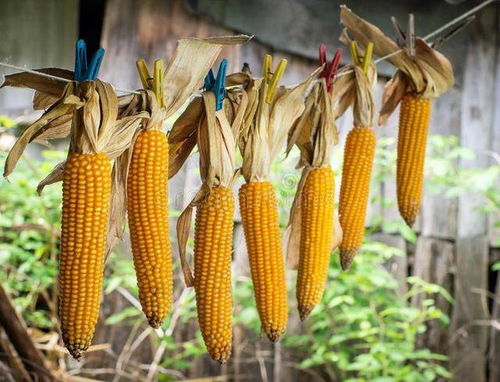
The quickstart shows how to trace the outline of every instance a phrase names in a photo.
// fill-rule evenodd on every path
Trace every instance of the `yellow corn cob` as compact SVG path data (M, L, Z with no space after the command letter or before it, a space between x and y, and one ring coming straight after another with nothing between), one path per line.
M195 224L194 255L194 284L199 325L208 352L213 359L222 363L228 360L231 354L232 340L232 306L231 283L231 264L234 208L234 197L231 190L223 186L213 187L208 197L197 206Z
M281 238L278 219L277 204L274 188L270 182L250 182L241 187L239 193L240 209L248 252L251 272L255 293L256 302L263 330L271 341L277 341L286 329L288 310L284 260L281 243Z
M320 302L327 277L330 255L332 249L334 230L334 173L329 167L313 169L308 175L301 195L301 221L300 254L296 292L300 319L305 320L314 307Z
M427 138L431 109L431 99L423 99L408 92L403 98L401 104L399 124L397 156L397 195L399 211L408 226L412 227L419 212L421 202L423 186L423 175L425 156Z
M103 278L111 183L111 163L105 154L80 154L74 153L69 155L65 167L63 183L62 229L59 279L60 292L59 301L59 310L63 340L70 353L74 358L79 359L81 355L90 345L98 318Z
M356 253L361 245L364 233L365 227L366 212L370 188L370 180L375 150L376 138L373 129L364 127L364 128L355 127L349 133L346 142L344 152L344 159L339 206L339 215L340 222L343 232L343 238L340 248L340 259L342 268L345 270L349 268Z
M173 283L171 246L169 239L168 202L167 186L168 178L168 142L165 134L157 130L149 130L140 132L134 146L128 175L127 196L129 223L134 264L136 271L139 290L139 296L143 311L152 327L156 328L160 327L171 306Z

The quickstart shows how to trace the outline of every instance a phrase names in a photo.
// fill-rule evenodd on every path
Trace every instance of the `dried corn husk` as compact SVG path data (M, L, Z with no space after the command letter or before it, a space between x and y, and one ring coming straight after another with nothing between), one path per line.
M209 91L203 92L201 98L195 98L174 125L169 136L170 150L174 164L170 167L169 176L173 176L172 169L179 169L189 153L183 152L183 146L191 148L196 144L198 147L200 160L200 174L202 181L202 186L193 199L179 217L177 224L177 235L180 258L186 284L189 288L194 285L193 275L186 256L186 247L189 236L193 209L210 194L212 188L220 185L231 188L237 176L235 161L236 143L236 136L239 132L248 101L246 92L239 89L228 89L224 108L218 111L214 110L216 103L214 94ZM172 152L173 147L180 148Z
M375 108L372 89L377 81L377 74L375 64L372 62L369 67L366 76L361 68L353 65L346 65L340 70L333 84L333 106L335 118L340 118L351 105L353 108L353 115L354 125L360 127L369 127L373 125L374 112Z
M302 174L292 206L288 226L285 232L285 241L288 267L292 269L298 269L301 228L301 205L300 201L304 185L311 170L315 168L329 167L331 150L338 140L338 135L335 123L335 114L333 108L333 96L327 92L325 79L317 80L307 97L305 104L305 109L288 134L287 153L297 144L301 154L297 168L303 168ZM342 233L337 216L335 216L334 243L332 251L340 244Z
M415 38L415 54L411 57L408 47L404 47L402 52L386 59L399 69L387 85L383 97L383 102L378 123L383 124L395 109L406 92L412 92L423 98L437 98L454 85L454 78L452 66L448 59L419 38ZM381 30L358 16L345 6L341 6L341 22L347 29L354 39L364 45L370 42L374 42L374 53L379 56L384 56L395 52L401 49L396 43L383 34Z
M180 40L176 49L164 73L165 118L169 117L177 111L202 84L204 77L215 61L224 46L241 44L249 40L251 36L241 35L234 36L212 37L203 39L191 38ZM36 71L53 76L62 78L62 80L47 77L33 73L23 72L5 76L5 81L0 87L6 86L28 88L35 90L33 105L35 110L45 109L55 104L62 97L68 82L63 79L69 80L73 78L73 72L68 70L56 68L36 69ZM71 125L71 111L67 110L66 115L61 114L59 119L50 123L57 126L57 129L47 128L51 131L51 135L31 139L40 143L45 143L50 139L63 138L69 136ZM137 103L142 101L143 97L141 94L128 94L120 97L118 103L118 119L145 111L144 107L137 107Z
M244 85L248 94L249 103L243 119L242 128L239 135L238 144L243 157L242 174L247 182L258 182L265 181L268 177L272 161L279 151L293 123L304 112L304 96L311 83L318 73L319 69L309 76L306 80L291 88L280 86L276 91L275 96L271 104L264 101L268 87L267 83L261 78L250 78L249 74L243 73L236 73L230 80L230 84L239 81Z

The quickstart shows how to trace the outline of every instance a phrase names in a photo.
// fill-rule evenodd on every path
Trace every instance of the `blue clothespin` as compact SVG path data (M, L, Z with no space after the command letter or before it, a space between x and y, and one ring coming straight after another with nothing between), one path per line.
M227 59L223 59L219 67L216 79L211 68L204 80L204 89L208 91L212 91L215 95L216 99L216 111L221 110L223 106L223 104L225 93L225 89L224 85L226 73L227 66L228 62Z
M76 44L75 66L74 75L74 80L79 82L86 81L91 81L96 79L100 68L105 51L103 48L99 48L94 55L89 66L87 59L86 44L84 40L78 40Z

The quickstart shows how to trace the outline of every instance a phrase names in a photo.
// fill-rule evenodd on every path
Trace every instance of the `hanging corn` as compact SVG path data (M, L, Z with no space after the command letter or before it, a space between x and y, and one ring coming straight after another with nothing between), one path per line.
M339 212L340 222L343 232L343 238L340 247L340 259L341 265L344 270L348 269L361 245L364 236L366 213L370 188L370 180L375 148L375 133L371 127L374 107L373 102L372 88L376 81L376 70L371 58L373 44L369 43L363 56L359 53L356 43L352 41L351 50L354 65L345 67L342 74L334 84L333 88L334 94L338 98L336 102L337 108L336 113L339 117L349 105L353 105L353 112L354 126L348 134L344 149L344 157L339 204Z
M163 130L165 121L177 111L197 88L222 48L222 43L239 43L247 39L240 36L240 40L220 38L216 41L199 39L191 39L181 40L166 71L162 60L155 60L153 76L150 74L144 60L137 61L137 67L144 90L130 99L124 107L124 116L147 112L151 117L144 120L128 153L124 154L123 167L127 170L127 208L133 257L142 309L152 327L159 328L171 307L173 290L172 255L170 242L168 206L169 145L167 137Z
M271 74L271 56L265 56L264 61L262 78L252 78L246 73L235 74L234 77L242 79L250 99L239 139L239 145L243 158L242 173L246 182L239 190L239 201L256 303L260 318L262 329L271 341L277 341L286 330L288 312L285 267L278 217L277 202L274 187L268 179L272 160L277 154L293 122L303 111L303 96L314 76L291 89L277 88L278 81L283 73L286 61L281 61L274 74Z
M341 21L355 38L365 44L369 41L375 41L374 53L381 56L403 50L397 54L387 58L398 70L386 86L383 96L382 106L378 123L383 125L401 101L399 120L397 151L397 196L399 212L410 228L414 224L419 212L422 198L425 154L431 109L431 100L440 96L453 86L454 81L453 70L450 62L441 54L423 40L414 36L413 16L410 14L408 31L404 34L394 18L393 20L398 36L398 44L387 37L376 27L356 15L343 5L341 9Z
M321 301L327 277L331 254L340 243L342 235L334 211L335 188L334 173L330 166L332 148L337 142L337 131L332 106L332 94L331 89L333 78L340 60L341 52L337 52L331 64L327 64L325 48L320 46L320 64L324 66L319 74L320 80L315 82L305 101L305 109L290 131L287 152L296 144L301 152L298 168L303 167L302 176L297 189L290 215L290 220L286 235L288 267L298 269L296 292L299 313L301 320L305 320L316 305Z
M59 315L63 340L71 355L78 360L90 344L98 317L102 287L108 226L108 221L116 218L109 213L112 187L112 161L126 149L130 143L136 127L140 122L140 116L117 121L118 100L110 84L97 80L81 82L71 82L64 86L61 96L52 102L52 107L24 132L12 149L6 162L4 175L7 176L13 169L28 142L34 141L43 135L44 139L61 137L68 134L66 123L68 115L72 116L70 149L66 161L55 168L53 172L39 185L39 192L46 185L63 180L63 197L61 235L61 251L59 259ZM33 74L33 78L23 85L30 87L30 83L35 84L39 90L44 81ZM53 84L47 84L48 90Z
M232 188L235 177L235 161L236 139L246 106L247 98L246 93L238 89L230 90L224 103L224 82L226 61L224 60L216 80L207 80L205 87L212 91L204 91L201 98L195 99L175 123L170 136L175 159L170 176L180 168L193 146L191 141L195 140L200 153L200 173L203 184L193 200L178 218L177 232L181 262L187 286L194 286L199 325L208 352L213 359L222 363L226 362L231 355L232 341L232 311L231 268L234 208L235 203ZM194 274L192 274L186 259L186 246L189 235L192 211L196 207L194 243ZM185 152L183 146L188 148Z

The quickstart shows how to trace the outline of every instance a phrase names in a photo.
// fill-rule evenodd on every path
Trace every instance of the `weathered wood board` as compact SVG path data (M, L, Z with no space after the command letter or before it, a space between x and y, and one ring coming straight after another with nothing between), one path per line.
M0 51L0 60L10 64L28 68L59 67L73 69L74 60L74 47L78 32L78 0L46 0L42 1L32 0L17 1L13 0L1 0L0 5L0 34L1 38ZM15 116L31 111L32 92L24 89L14 89L10 88L0 90L0 113ZM13 73L14 71L0 66L0 78L5 74Z

